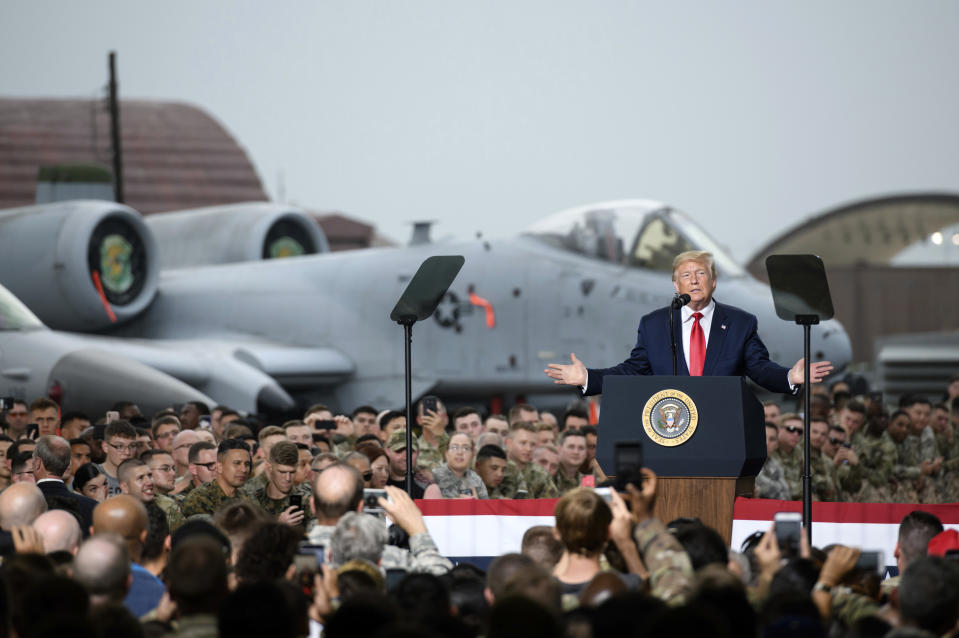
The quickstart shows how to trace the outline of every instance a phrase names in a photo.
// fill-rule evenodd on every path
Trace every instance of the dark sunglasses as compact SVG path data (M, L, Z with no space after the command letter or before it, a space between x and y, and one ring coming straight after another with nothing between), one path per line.
M830 438L829 441L833 446L837 446L842 444L845 441L842 439L834 438Z
M797 432L801 434L804 432L804 428L795 426L788 426L784 429L790 433L797 433Z

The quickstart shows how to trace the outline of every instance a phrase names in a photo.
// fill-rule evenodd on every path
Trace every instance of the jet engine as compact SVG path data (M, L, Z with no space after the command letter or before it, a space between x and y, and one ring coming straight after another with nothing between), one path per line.
M156 295L159 273L155 240L138 212L127 206L113 202L93 200L78 200L44 204L0 211L0 275L2 283L50 327L74 331L99 330L131 319L146 309Z
M160 268L165 269L261 260L329 252L327 238L318 223L306 213L293 207L267 202L252 202L190 210L153 214L145 219L155 236L160 250Z

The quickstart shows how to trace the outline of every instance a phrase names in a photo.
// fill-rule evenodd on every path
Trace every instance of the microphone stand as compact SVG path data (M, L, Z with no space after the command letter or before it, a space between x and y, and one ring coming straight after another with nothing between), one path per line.
M679 300L679 296L677 292L670 304L668 314L670 341L672 356L672 372L673 376L677 376L677 349L676 345L674 324L673 317L673 311Z

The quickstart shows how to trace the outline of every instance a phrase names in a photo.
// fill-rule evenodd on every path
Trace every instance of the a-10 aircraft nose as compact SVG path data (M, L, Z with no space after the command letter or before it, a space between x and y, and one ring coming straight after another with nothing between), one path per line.
M58 383L62 391L62 403L65 410L80 410L92 413L125 398L134 399L144 412L148 414L173 405L194 401L200 401L210 405L216 404L211 398L188 385L162 372L133 360L93 348L73 351L60 358L53 367L48 382L48 387Z

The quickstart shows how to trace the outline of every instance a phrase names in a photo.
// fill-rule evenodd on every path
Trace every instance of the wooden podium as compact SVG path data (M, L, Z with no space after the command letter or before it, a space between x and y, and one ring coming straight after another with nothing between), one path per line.
M604 380L597 444L597 458L602 468L614 471L614 444L619 441L641 441L643 445L643 465L655 471L659 479L655 513L664 523L680 517L699 518L730 542L734 502L737 496L752 496L754 479L765 461L766 452L763 408L741 377L637 376L606 376Z

